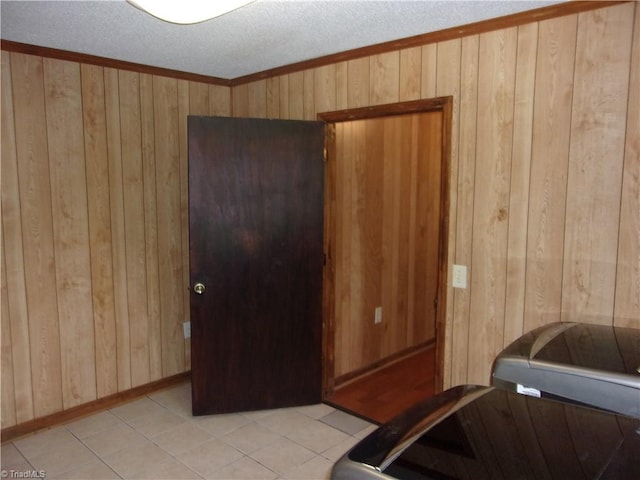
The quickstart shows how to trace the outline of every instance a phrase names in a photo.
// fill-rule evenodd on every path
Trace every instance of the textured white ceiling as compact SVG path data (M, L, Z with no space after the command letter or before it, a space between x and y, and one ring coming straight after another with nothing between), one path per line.
M550 5L560 1L458 0L260 0L213 20L193 25L177 25L164 22L137 9L123 0L63 1L1 0L1 37L6 40L94 55L125 61L228 79L235 78L298 62L392 40L404 38Z

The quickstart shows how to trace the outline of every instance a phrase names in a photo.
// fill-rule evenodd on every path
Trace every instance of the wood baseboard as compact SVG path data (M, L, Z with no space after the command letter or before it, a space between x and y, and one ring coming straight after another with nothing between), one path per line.
M71 421L118 405L144 396L154 392L185 382L190 379L191 373L192 372L188 371L146 384L74 407L66 410L41 417L9 427L5 428L1 430L1 442L4 443L39 430L70 422Z
M415 346L408 348L377 361L369 365L345 374L335 378L335 384L334 389L338 389L347 385L365 376L383 368L387 367L420 351L435 347L435 339L432 339Z

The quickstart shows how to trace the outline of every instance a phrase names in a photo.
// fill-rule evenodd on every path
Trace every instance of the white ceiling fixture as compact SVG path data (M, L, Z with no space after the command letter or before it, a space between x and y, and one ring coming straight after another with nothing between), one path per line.
M182 24L191 24L203 22L220 16L253 2L254 0L218 0L214 1L194 0L126 0L130 3L140 9L160 19L171 23Z

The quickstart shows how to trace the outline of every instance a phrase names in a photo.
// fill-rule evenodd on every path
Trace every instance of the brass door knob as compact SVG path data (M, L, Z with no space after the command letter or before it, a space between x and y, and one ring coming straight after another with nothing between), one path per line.
M199 295L201 295L205 292L206 288L204 284L200 283L196 283L193 288L194 292Z

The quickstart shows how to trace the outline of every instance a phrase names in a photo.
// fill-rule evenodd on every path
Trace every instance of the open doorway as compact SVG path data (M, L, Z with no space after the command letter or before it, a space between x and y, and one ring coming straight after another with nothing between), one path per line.
M406 383L405 395L381 391L371 396L371 401L383 404L388 416L429 394L442 389L445 308L446 295L451 106L451 97L440 98L319 114L319 118L327 123L327 158L325 204L325 251L327 255L324 284L324 399L335 404L340 392L364 378L384 374L379 390ZM416 379L427 389L414 389L401 370L397 381L387 374L405 364L414 376L424 373L425 378ZM375 420L369 410L359 411L346 404L345 409ZM397 407L389 406L390 397L399 402Z

